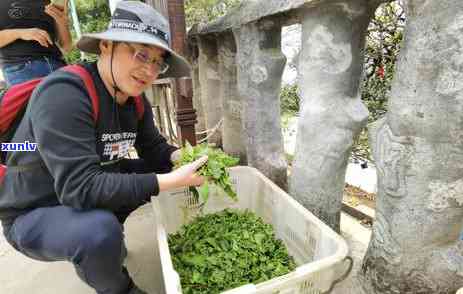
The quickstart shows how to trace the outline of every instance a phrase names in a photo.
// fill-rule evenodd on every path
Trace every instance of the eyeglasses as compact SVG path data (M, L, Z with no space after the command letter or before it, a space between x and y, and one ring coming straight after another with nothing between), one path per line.
M154 66L154 70L158 72L159 74L163 74L166 73L169 68L169 64L165 62L161 59L158 59L154 58L150 60L149 54L147 50L139 48L137 48L128 43L124 42L122 43L126 45L132 50L133 54L133 59L138 62L144 65L153 66Z

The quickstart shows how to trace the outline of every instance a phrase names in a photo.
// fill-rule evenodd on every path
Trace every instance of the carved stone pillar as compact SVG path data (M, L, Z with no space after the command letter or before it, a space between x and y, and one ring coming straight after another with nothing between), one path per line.
M238 96L237 81L236 48L234 37L232 33L225 33L220 36L218 40L219 71L221 76L221 82L220 93L223 104L223 112L224 116L222 141L223 139L223 150L227 153L240 158L242 164L246 164L246 151L244 139L244 135L242 125L242 104L239 94Z
M251 23L241 26L239 30L234 31L237 47L238 85L238 91L242 101L242 116L248 164L257 168L282 188L286 188L287 182L286 171L287 167L284 155L283 142L280 119L280 105L279 96L281 84L281 78L287 58L281 53L281 25L271 20L262 20L256 23Z
M201 87L199 75L199 65L198 58L197 56L191 61L192 67L192 75L193 97L193 106L195 110L196 108L197 113L197 117L196 132L203 132L206 128L204 114L203 105L201 102L202 97L201 96ZM199 140L204 136L199 136L198 139Z
M365 288L368 293L431 293L435 294L454 293L463 285L463 241L459 241L463 220L463 24L463 2L458 0L426 1L409 0L407 4L407 23L405 39L396 68L387 117L376 124L376 128L370 132L378 171L379 182L376 209L376 220L373 227L373 235L363 263L363 272L365 276Z
M301 99L300 112L295 155L290 181L290 194L332 228L339 232L339 223L346 169L353 142L367 122L368 111L360 99L360 84L363 65L363 53L365 35L371 14L365 1L361 0L325 4L304 12L302 27L302 48L299 60L299 86Z
M208 36L206 37L200 37L198 41L199 51L199 74L201 89L201 102L203 106L204 116L206 127L208 130L212 130L219 122L223 116L222 110L223 110L220 92L220 78L218 68L218 63L217 40ZM221 129L218 129L207 141L218 146L222 146Z

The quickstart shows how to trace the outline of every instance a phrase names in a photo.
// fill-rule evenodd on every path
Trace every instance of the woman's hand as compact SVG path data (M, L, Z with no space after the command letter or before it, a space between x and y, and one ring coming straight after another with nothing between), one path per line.
M41 46L45 47L49 47L53 45L53 43L47 31L41 29L35 28L30 28L28 29L19 29L17 30L19 34L19 38L26 41L37 41Z
M197 174L197 170L207 162L208 158L207 156L204 156L191 163L185 165L167 174L161 174L157 175L159 187L160 192L174 188L193 186L199 186L203 184L206 178Z
M64 7L59 6L52 4L47 5L45 8L45 12L53 18L58 26L68 27L69 22L67 10L67 0Z

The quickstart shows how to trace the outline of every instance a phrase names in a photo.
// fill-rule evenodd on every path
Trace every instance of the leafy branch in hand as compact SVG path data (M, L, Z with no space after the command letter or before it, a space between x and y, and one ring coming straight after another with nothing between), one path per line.
M211 147L206 144L197 145L193 147L187 142L185 147L181 151L180 159L176 163L176 167L178 167L190 163L207 154L208 158L208 162L198 170L198 173L206 178L205 182L200 188L190 187L190 190L197 199L200 195L203 203L204 204L208 201L210 187L214 185L221 188L231 199L237 200L236 192L233 190L228 171L225 169L233 166L238 165L239 159L228 155L218 148Z

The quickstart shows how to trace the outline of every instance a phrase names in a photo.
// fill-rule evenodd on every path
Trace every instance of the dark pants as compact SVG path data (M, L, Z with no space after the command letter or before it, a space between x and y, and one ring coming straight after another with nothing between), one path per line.
M34 259L45 261L69 261L73 263L78 276L100 294L127 294L133 286L133 283L122 263L126 253L124 241L123 228L121 224L128 215L129 210L117 216L112 212L100 209L88 211L78 211L66 206L49 207L39 208L17 218L9 229L5 232L5 236L12 246L25 255Z
M58 59L50 57L41 57L36 59L32 59L16 63L9 64L5 64L2 68L2 70L7 86L11 86L20 83L33 79L46 76L52 72L65 65L65 63Z

